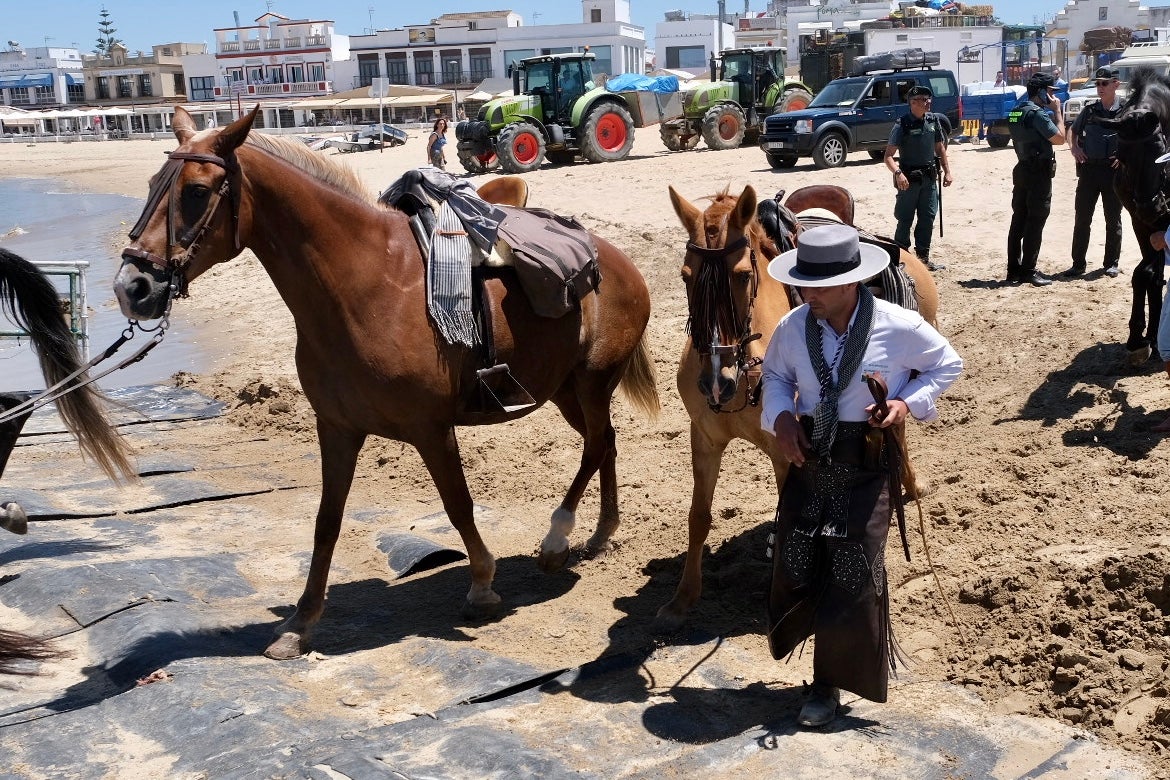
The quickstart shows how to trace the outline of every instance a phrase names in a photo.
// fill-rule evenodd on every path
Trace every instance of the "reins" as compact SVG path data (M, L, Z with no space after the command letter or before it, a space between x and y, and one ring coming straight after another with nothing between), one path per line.
M751 323L759 285L759 273L755 248L746 235L719 249L702 247L691 241L687 242L686 249L703 259L695 283L696 292L687 326L694 347L699 354L726 358L736 366L737 378L747 376L764 361L759 357L748 357L748 344L763 337L761 333L753 333ZM723 260L729 255L742 250L745 246L749 247L753 278L746 310L742 318L737 318L736 307ZM721 404L708 402L708 408L717 413L736 413L751 405L758 406L761 387L758 377L754 385L749 382L742 405L735 409L724 409ZM732 333L734 342L726 345L701 344L695 337L695 330Z

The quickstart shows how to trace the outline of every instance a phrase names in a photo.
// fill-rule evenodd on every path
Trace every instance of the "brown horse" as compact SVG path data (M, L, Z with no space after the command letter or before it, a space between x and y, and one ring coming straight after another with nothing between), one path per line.
M688 298L689 332L677 373L677 387L689 415L693 486L688 521L688 547L682 576L674 597L657 612L656 629L666 632L677 630L701 594L703 548L712 524L711 506L724 451L733 439L745 439L770 457L778 490L785 479L789 463L780 455L773 435L761 429L758 402L760 366L775 324L791 309L788 288L765 273L766 263L779 253L757 220L757 195L750 185L737 197L725 191L710 198L711 204L704 212L669 187L672 204L689 237L681 271ZM913 254L901 250L901 259L917 287L921 314L933 324L937 310L937 291L929 271ZM805 208L820 207L850 221L853 197L839 187L833 192L794 191L788 200ZM919 494L912 471L906 468L904 483L910 495Z
M514 420L532 409L473 414L465 405L483 365L478 351L447 343L428 316L424 260L404 213L373 202L353 172L294 143L250 131L256 110L223 128L197 132L189 115L179 108L173 126L180 145L152 182L151 192L114 284L124 314L146 320L163 314L172 279L191 279L249 247L258 257L294 317L297 330L296 364L303 389L316 414L323 483L308 581L293 615L279 627L266 656L286 659L304 652L323 610L329 568L360 449L369 434L399 440L416 447L468 552L472 583L466 602L476 611L492 611L501 599L491 588L496 563L477 530L454 427ZM602 278L600 289L581 298L579 309L558 319L537 317L511 269L504 268L486 283L496 355L539 405L550 399L585 440L581 463L539 549L539 565L550 571L566 562L578 502L592 476L600 471L601 509L597 528L585 547L603 549L618 525L615 432L610 419L611 398L619 384L636 406L651 414L659 407L653 367L642 337L651 311L647 285L629 257L594 235Z

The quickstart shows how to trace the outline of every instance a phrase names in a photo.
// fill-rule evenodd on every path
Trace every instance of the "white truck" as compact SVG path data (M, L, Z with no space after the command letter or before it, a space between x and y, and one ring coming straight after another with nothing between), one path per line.
M1118 70L1120 83L1118 98L1124 100L1127 94L1127 87L1135 71L1141 67L1152 67L1165 76L1170 77L1170 43L1156 42L1144 42L1131 45L1123 51L1122 56L1110 66ZM1072 92L1064 107L1064 118L1069 126L1087 104L1097 100L1096 90L1090 81L1090 86Z

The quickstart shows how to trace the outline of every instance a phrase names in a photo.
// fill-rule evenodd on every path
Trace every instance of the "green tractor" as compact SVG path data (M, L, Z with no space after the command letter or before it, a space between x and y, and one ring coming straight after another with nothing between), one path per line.
M737 148L745 143L754 144L763 128L764 119L772 113L793 111L805 108L812 100L812 91L800 81L785 81L785 49L762 47L724 50L717 61L713 54L710 61L711 82L683 92L683 118L663 122L660 131L664 146L673 151L694 149L701 137L709 148L718 150Z
M492 100L482 107L476 119L460 121L456 127L457 153L462 165L469 173L481 173L498 166L508 173L521 173L537 169L545 159L557 164L573 162L578 155L591 162L623 160L630 153L635 125L624 97L593 85L592 66L596 55L586 52L543 55L518 61L513 69L513 95Z

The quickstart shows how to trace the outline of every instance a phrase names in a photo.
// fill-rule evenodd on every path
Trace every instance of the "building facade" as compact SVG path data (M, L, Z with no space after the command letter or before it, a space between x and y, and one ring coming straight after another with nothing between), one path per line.
M115 44L107 54L87 54L81 57L84 77L85 102L106 106L130 106L134 105L185 102L188 96L183 67L184 57L206 53L206 45L202 43L173 43L154 46L149 54L140 51L132 55L122 44Z
M1046 35L1068 40L1069 77L1089 77L1095 64L1091 56L1081 51L1081 44L1087 32L1100 28L1123 27L1133 31L1138 39L1151 39L1151 11L1138 0L1095 0L1089 3L1082 0L1070 0L1046 27Z
M86 100L81 54L77 48L36 47L25 49L18 42L9 41L7 48L0 52L0 104L26 109L58 108L71 104L83 104Z

